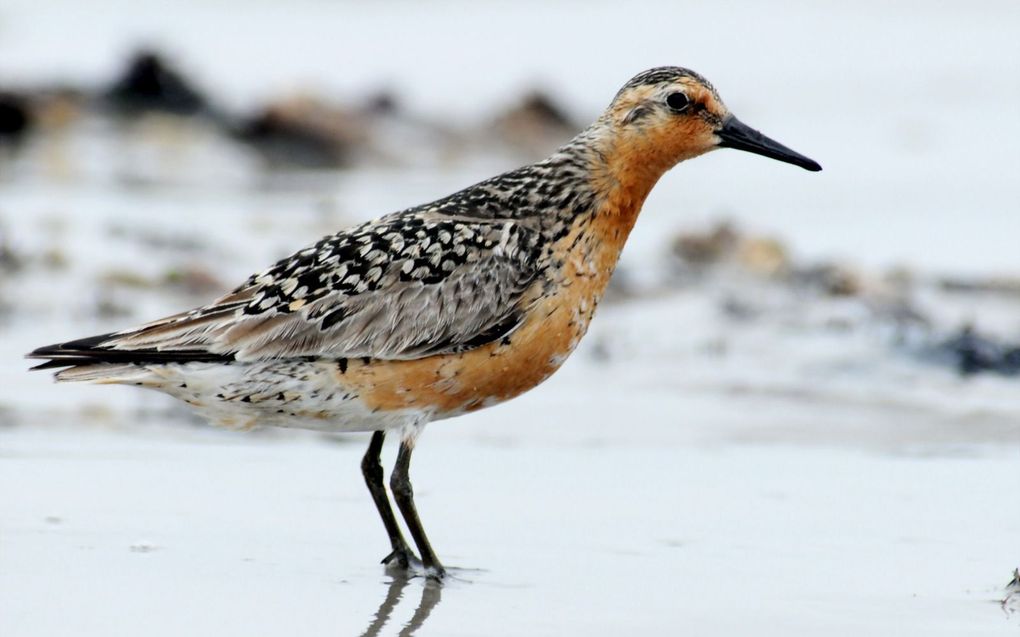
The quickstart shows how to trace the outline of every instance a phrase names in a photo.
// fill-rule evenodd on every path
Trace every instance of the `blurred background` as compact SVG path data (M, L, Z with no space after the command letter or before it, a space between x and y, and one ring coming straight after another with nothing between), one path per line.
M925 601L906 612L918 634L946 623L1015 634L1016 614L995 616L977 603L1008 597L996 588L1018 562L1015 484L1020 426L1020 178L1020 5L1009 0L966 2L457 2L94 2L4 0L0 12L0 473L5 504L0 515L0 590L14 602L3 634L61 634L62 623L39 609L58 578L68 596L89 589L69 613L82 627L98 630L161 616L167 634L195 628L171 609L181 603L223 628L292 627L288 613L264 600L281 581L291 582L294 605L323 602L332 612L310 611L307 629L357 634L388 585L372 561L386 546L356 469L363 439L273 431L246 436L210 430L186 409L163 396L117 387L53 386L45 373L27 374L24 353L40 345L121 328L207 302L270 263L343 226L430 200L546 155L593 120L627 79L652 65L682 65L706 75L739 118L825 166L819 175L731 150L679 165L652 192L590 334L564 369L541 388L510 404L429 428L417 458L423 516L442 557L486 570L466 577L484 585L445 594L422 634L612 634L641 627L659 635L670 617L699 617L705 634L726 634L747 615L773 617L784 630L873 633L920 593ZM236 577L256 587L252 598L222 606L201 603ZM742 590L757 602L732 607L732 579L743 569L777 574ZM568 573L538 578L567 553L590 578L582 595ZM873 558L915 575L874 591ZM129 600L137 611L112 623L106 594ZM223 536L227 520L256 527L247 544ZM192 593L188 558L206 566L207 588ZM824 612L851 609L865 619L835 627ZM516 623L485 625L506 603L517 609ZM808 528L806 553L790 555L787 539ZM550 615L539 599L558 596L572 612ZM507 521L497 503L509 497L524 518ZM107 567L115 582L92 589L85 584ZM678 585L668 571L715 575ZM564 518L562 501L592 512ZM751 501L759 501L755 527L744 525ZM873 526L842 518L854 506ZM676 512L714 510L712 520ZM322 534L295 541L295 528ZM347 606L334 606L337 585Z

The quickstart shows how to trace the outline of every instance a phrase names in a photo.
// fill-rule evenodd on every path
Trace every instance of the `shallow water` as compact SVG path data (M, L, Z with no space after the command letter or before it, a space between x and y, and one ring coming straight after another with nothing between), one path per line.
M361 444L332 443L309 437L269 440L202 430L141 429L135 432L41 428L10 430L0 439L0 489L4 494L0 632L9 635L114 634L397 634L419 625L418 635L617 635L623 633L778 634L1012 635L1020 619L997 606L1014 563L1020 520L1015 503L1017 454L975 447L966 457L875 454L830 447L691 444L634 434L627 445L564 445L540 434L498 445L484 438L485 421L434 425L423 440L412 469L422 515L440 556L454 569L441 591L418 576L408 581L387 574L378 562L389 546L358 472Z

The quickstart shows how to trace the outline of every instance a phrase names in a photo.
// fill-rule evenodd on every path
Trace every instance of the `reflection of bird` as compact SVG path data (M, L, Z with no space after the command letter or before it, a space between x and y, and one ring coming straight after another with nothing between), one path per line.
M722 146L745 150L817 171L821 166L751 129L731 115L710 83L695 73L675 66L644 71L626 83L600 118L547 159L494 177L447 197L338 232L256 274L233 291L207 305L138 327L37 349L28 356L48 360L37 368L66 368L56 374L57 380L128 384L158 389L188 402L218 424L245 428L260 424L321 430L375 432L362 465L366 481L388 532L393 552L384 560L405 567L415 561L388 503L379 458L385 433L398 432L401 443L390 486L430 577L442 577L444 570L431 547L416 512L408 470L414 443L426 423L480 409L520 395L545 380L560 366L584 335L646 196L660 177L675 164Z
M387 593L380 605L370 624L362 634L362 637L376 637L388 622L393 611L398 604L409 581L405 574L397 574L392 577L387 589ZM441 597L441 590L438 584L427 580L422 589L422 594L417 607L411 618L399 633L399 637L409 637L422 627L434 608L439 604Z

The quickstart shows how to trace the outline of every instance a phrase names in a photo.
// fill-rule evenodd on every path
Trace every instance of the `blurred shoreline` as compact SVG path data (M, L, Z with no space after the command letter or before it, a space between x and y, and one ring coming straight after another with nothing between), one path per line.
M229 115L219 106L221 100L156 50L142 49L127 58L120 72L104 84L3 91L0 105L0 217L0 326L8 335L4 371L26 394L0 399L7 422L22 422L34 409L39 376L24 374L19 355L40 343L79 335L82 323L99 332L150 319L209 301L261 266L347 224L445 194L487 174L541 158L584 126L581 118L548 93L526 89L480 127L432 120L405 108L399 94L376 93L348 103L310 94L286 96L250 108L247 114ZM749 336L788 344L786 390L795 394L815 382L814 367L834 368L834 386L859 384L862 392L914 378L988 375L1003 387L985 410L1008 419L1020 410L1009 381L1020 372L1020 271L992 276L927 271L912 267L868 268L841 257L804 258L780 236L762 234L720 214L688 216L664 209L671 203L653 198L642 220L658 234L639 233L614 278L607 304L632 317L663 301L696 327L670 344L705 356L738 359L749 370L774 368L776 361L732 349ZM583 353L588 367L611 366L621 355L617 334L597 330ZM666 326L637 318L647 329L660 331ZM683 371L661 370L666 378L684 375ZM792 329L805 338L786 339Z

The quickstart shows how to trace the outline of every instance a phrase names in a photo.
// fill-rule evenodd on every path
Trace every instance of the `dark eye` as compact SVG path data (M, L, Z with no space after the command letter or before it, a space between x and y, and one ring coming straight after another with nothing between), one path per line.
M683 92L676 92L667 96L666 102L670 109L676 112L681 112L687 108L690 104L690 100Z

